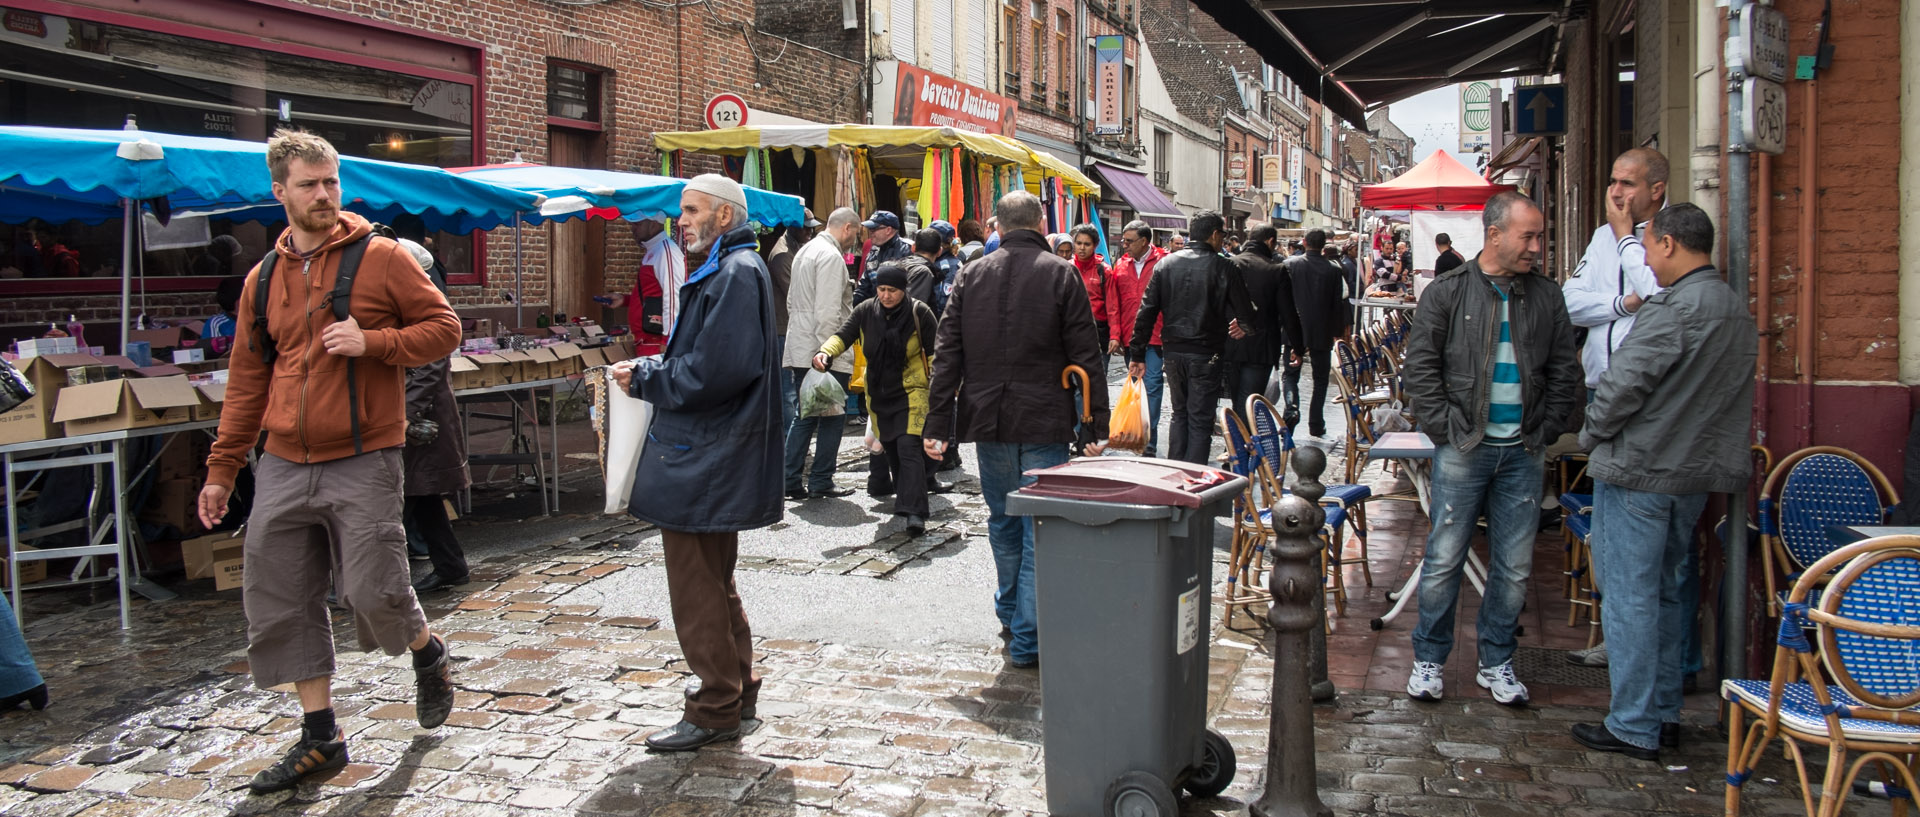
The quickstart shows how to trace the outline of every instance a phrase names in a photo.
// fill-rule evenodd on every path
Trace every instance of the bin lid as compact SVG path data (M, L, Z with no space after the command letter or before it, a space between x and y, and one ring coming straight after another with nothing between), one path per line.
M1058 466L1025 472L1036 480L1016 493L1029 496L1130 505L1150 505L1195 508L1203 504L1203 494L1240 479L1227 471L1179 461L1120 457L1089 457L1074 460Z

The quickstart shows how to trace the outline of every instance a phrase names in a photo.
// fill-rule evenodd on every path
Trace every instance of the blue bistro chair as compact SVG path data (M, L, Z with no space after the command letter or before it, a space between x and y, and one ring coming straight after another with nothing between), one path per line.
M1725 814L1738 816L1741 789L1764 751L1778 737L1795 763L1805 813L1811 817L1839 817L1858 775L1870 765L1880 773L1895 801L1894 814L1904 814L1916 791L1915 763L1920 756L1920 536L1886 536L1861 541L1832 551L1803 569L1784 601L1771 680L1726 680L1722 685L1729 730ZM1810 786L1806 750L1826 747L1827 759L1817 807Z
M1272 523L1272 507L1286 493L1271 461L1262 455L1260 446L1244 422L1230 406L1220 408L1219 422L1226 442L1228 469L1248 479L1249 485L1236 509L1235 544L1230 552L1228 592L1252 600L1254 596L1270 602L1264 588L1256 587L1258 575L1263 568L1266 546L1276 533ZM1323 500L1321 504L1327 516L1323 528L1322 568L1323 578L1338 615L1344 615L1345 589L1337 546L1331 543L1339 541L1338 530L1348 519L1345 509ZM1233 606L1244 606L1229 601L1228 617Z
M1830 530L1856 525L1881 525L1900 497L1881 471L1852 451L1819 445L1788 454L1767 477L1758 504L1758 511L1769 612L1778 617L1784 591L1776 589L1776 563L1792 583L1837 547ZM1816 573L1816 585L1825 580Z
M1278 478L1284 481L1290 455L1295 446L1290 429L1272 404L1262 395L1255 394L1248 397L1246 411L1252 425L1254 444L1258 453ZM1360 545L1359 559L1366 585L1372 587L1368 550L1368 531L1363 504L1372 498L1372 490L1367 484L1328 484L1320 504L1343 511L1341 518ZM1330 514L1328 535L1333 547L1336 571L1344 562L1344 550L1339 533Z

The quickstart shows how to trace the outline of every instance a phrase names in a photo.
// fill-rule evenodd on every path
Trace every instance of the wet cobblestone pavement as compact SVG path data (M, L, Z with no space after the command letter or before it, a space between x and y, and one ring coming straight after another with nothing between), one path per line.
M649 754L643 735L677 721L687 676L669 622L633 615L604 615L584 589L629 570L662 572L657 533L629 520L576 515L509 523L528 545L475 566L472 584L427 599L429 617L455 650L456 710L444 728L422 731L414 722L410 660L343 650L335 683L336 706L353 760L345 769L292 791L257 798L244 792L247 777L277 759L300 729L292 695L254 689L246 672L243 619L237 592L196 594L168 604L135 603L132 630L121 632L112 603L83 606L68 596L29 601L26 631L55 699L48 711L0 714L0 814L24 817L199 817L203 815L630 815L756 817L815 815L1034 815L1045 810L1039 675L1007 667L996 643L943 643L912 651L773 637L758 639L757 664L765 679L758 715L741 739L687 754ZM1317 753L1321 796L1340 814L1512 816L1527 815L1711 814L1721 811L1725 740L1702 696L1690 703L1682 751L1664 766L1584 751L1567 735L1569 723L1602 717L1602 708L1549 702L1526 710L1496 706L1469 682L1438 704L1418 704L1391 690L1344 688L1336 706L1321 707L1314 746L1287 748ZM1253 621L1241 616L1242 631L1216 630L1209 686L1209 721L1237 747L1239 774L1223 798L1184 801L1186 815L1243 814L1262 787L1272 658ZM963 487L922 538L877 534L873 545L806 559L742 557L742 571L865 576L884 583L903 565L926 561L978 534L986 511ZM1747 787L1747 814L1798 814L1798 791L1775 751ZM1375 590L1353 590L1374 600L1404 577L1405 559L1385 546L1409 537L1384 526L1373 553ZM1367 612L1350 612L1340 627L1364 630ZM560 522L577 534L551 539ZM1376 634L1404 644L1405 632ZM335 631L352 638L343 614Z

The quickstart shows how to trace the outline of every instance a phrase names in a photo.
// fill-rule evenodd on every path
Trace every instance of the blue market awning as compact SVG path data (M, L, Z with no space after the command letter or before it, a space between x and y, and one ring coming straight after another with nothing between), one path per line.
M510 163L451 169L456 175L547 197L537 212L524 215L525 223L534 224L604 215L595 211L617 211L619 217L630 221L679 217L680 197L687 180L663 176L595 169L562 167L525 163ZM798 197L746 187L749 219L767 226L798 226L804 222L804 204Z
M278 221L285 213L273 196L262 143L131 130L88 130L0 125L0 223L18 223L34 219L98 223L122 217L124 198L146 203L149 209L211 215L239 221ZM537 212L544 196L461 177L438 168L342 156L340 173L346 208L385 221L405 212L419 215L429 229L457 233L509 224L516 212Z

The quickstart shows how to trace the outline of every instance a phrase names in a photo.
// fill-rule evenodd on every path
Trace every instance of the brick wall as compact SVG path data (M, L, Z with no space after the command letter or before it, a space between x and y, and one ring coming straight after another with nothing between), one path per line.
M1801 177L1807 116L1805 82L1788 81L1787 150L1772 162L1772 221L1771 306L1778 330L1769 379L1790 380L1796 375L1793 336L1799 319L1796 302L1807 277L1799 262L1801 212L1810 197L1815 208L1814 252L1815 300L1814 374L1821 381L1895 382L1898 378L1898 191L1892 177L1900 162L1899 62L1890 56L1898 51L1899 0L1846 0L1835 4L1829 40L1835 49L1831 67L1819 74L1814 119L1816 129L1815 190L1803 189ZM1777 6L1790 17L1791 54L1812 54L1814 29L1823 7L1814 0L1785 0Z

